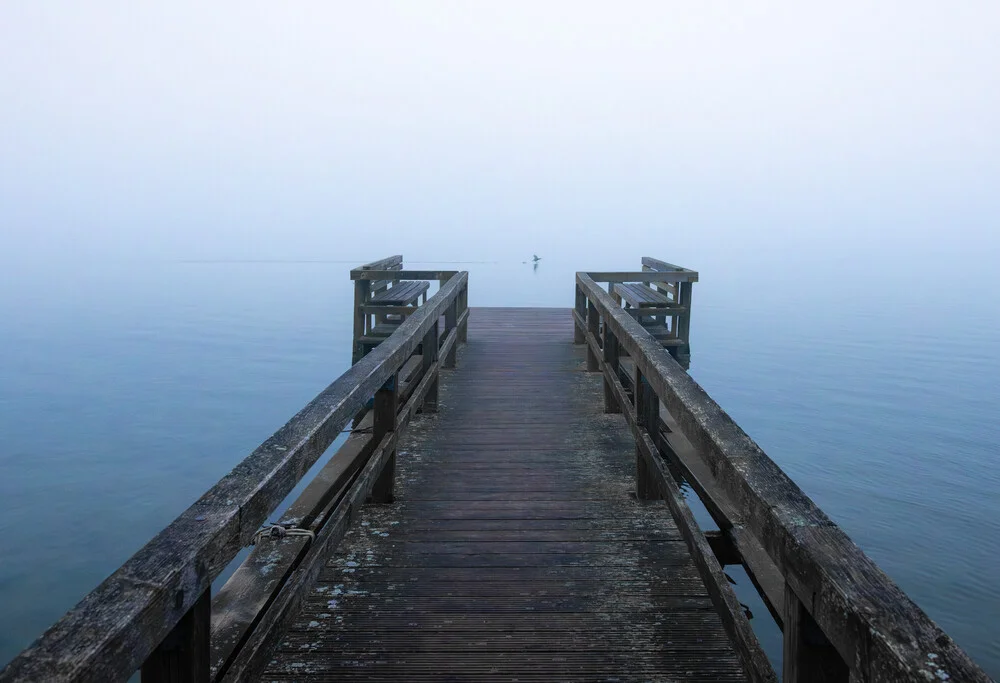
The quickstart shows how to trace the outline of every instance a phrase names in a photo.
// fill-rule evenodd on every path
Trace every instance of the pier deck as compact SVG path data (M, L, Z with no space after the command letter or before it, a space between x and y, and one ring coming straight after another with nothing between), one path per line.
M396 675L411 680L654 680L743 681L744 673L683 540L663 501L638 501L635 492L635 443L623 416L603 413L601 377L586 371L584 347L573 345L573 321L569 309L475 309L458 370L442 375L438 413L415 421L399 444L395 503L367 506L304 599L301 612L281 638L262 680L372 680Z

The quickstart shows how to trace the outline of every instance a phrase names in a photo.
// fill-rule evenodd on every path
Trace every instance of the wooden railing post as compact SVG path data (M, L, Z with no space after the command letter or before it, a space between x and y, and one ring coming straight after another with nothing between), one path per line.
M435 322L424 336L421 346L422 360L422 369L423 373L428 372L437 359L438 355L438 324ZM436 376L429 387L421 408L421 412L437 412L438 390L438 385L439 381Z
M457 335L458 331L456 330L457 318L457 300L452 302L446 309L445 314L445 337L453 332ZM452 344L443 362L443 367L448 368L454 368L456 363L457 343L456 339L456 343Z
M150 655L141 668L141 683L208 683L210 680L211 588L205 590L195 603L174 627L168 635Z
M576 284L575 291L575 310L581 319L586 319L587 313L587 300L580 287ZM582 344L586 342L586 336L584 332L578 325L574 324L574 344Z
M592 301L588 301L587 306L587 319L588 331L595 339L599 338L600 322L598 310ZM591 346L587 344L587 371L595 371L599 370L599 362L597 356Z
M633 399L637 425L641 428L646 428L649 432L651 424L655 430L656 426L655 420L651 420L651 413L655 415L658 410L658 398L642 374L636 366L633 382ZM636 448L636 487L637 497L641 500L658 500L661 496L656 483L655 470L646 461L642 451L637 443Z
M684 310L677 318L677 325L676 336L684 342L683 346L675 349L675 358L685 369L689 368L691 352L690 339L691 313L693 286L691 281L678 283L678 303Z
M459 293L459 299L460 305L458 311L460 317L464 315L468 310L468 288L467 286ZM458 337L458 342L463 343L467 343L468 321L468 316L466 316L459 326Z
M378 445L386 434L395 430L397 411L398 383L398 374L396 374L374 394L373 437L374 444ZM395 448L391 453L382 471L375 482L371 495L371 503L392 503L394 499L394 486L396 453Z
M361 341L367 331L367 320L368 316L364 312L364 307L368 300L371 286L370 280L355 280L354 314L353 340L352 357L352 365L357 363L363 355L363 349Z
M783 683L850 683L850 670L835 648L830 643L791 587L786 582L784 605L783 632Z
M607 325L603 331L603 353L605 364L605 374L603 382L604 396L604 413L620 413L621 409L615 396L611 383L608 378L609 372L613 377L618 373L619 365L619 350L617 338Z

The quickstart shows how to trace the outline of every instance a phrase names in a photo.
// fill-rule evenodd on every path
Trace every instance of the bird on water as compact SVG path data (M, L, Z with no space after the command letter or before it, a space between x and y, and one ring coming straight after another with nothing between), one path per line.
M533 255L533 262L537 262L542 259L536 255Z

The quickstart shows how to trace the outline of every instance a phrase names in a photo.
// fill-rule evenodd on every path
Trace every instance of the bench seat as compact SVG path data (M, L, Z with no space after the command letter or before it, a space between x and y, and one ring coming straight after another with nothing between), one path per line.
M616 283L613 288L613 292L617 295L629 306L634 308L647 307L661 307L673 303L667 296L643 284L631 283Z
M426 293L429 289L430 283L426 281L399 281L394 286L376 294L368 301L366 305L402 306L417 305L422 295L426 301Z

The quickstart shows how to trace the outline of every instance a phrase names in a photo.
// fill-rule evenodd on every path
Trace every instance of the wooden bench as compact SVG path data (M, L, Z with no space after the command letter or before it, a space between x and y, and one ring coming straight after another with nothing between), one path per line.
M679 339L676 332L676 317L686 310L665 294L642 283L616 283L612 289L612 294L625 304L625 310L635 319L664 347L680 347L686 344L685 340ZM671 319L670 325L667 324L667 318Z
M422 296L425 303L430 284L426 281L400 281L393 286L374 295L366 304L373 306L417 306Z
M618 283L614 285L613 292L625 302L626 306L636 309L646 307L667 307L673 302L665 295L644 284L632 283Z
M421 302L426 302L430 283L426 281L397 281L395 285L376 294L364 304L365 314L371 313L375 315L375 323L358 341L364 353L377 346L394 332L410 313L415 312Z

